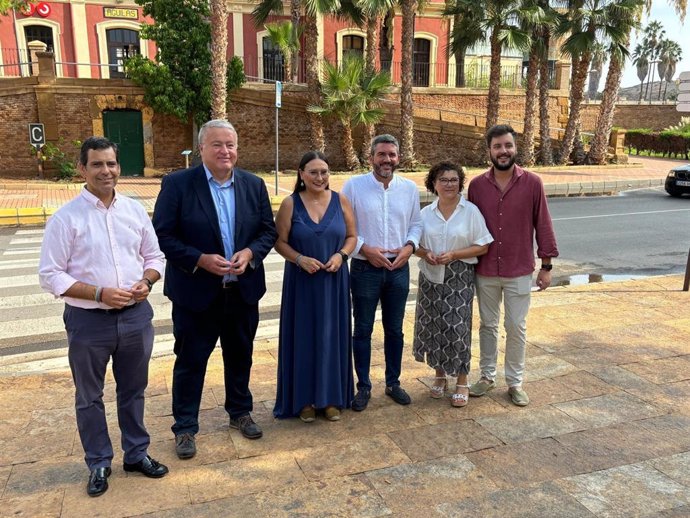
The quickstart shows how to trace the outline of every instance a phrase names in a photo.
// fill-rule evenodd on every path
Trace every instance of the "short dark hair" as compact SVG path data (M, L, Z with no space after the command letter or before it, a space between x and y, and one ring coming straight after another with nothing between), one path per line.
M503 136L507 134L511 134L516 142L517 140L517 135L514 129L510 125L504 124L499 124L491 127L486 133L486 143L488 148L492 147L491 146L491 141L495 138Z
M115 151L116 161L119 165L119 149L117 145L106 138L97 136L91 136L84 141L80 149L79 162L82 166L86 166L88 162L88 154L89 150L103 150L111 148Z
M457 171L459 178L459 193L463 190L466 178L464 168L451 161L442 161L432 166L425 179L425 186L430 193L437 194L434 185L438 177L447 171Z
M299 164L296 182L292 193L297 193L305 190L306 188L305 183L300 179L299 171L304 171L304 167L312 160L319 159L323 161L330 167L329 161L325 154L317 150L313 150L315 151L310 151L304 154L301 159Z
M400 148L398 140L392 135L388 134L383 134L377 136L372 139L371 144L370 152L372 156L375 154L375 149L378 144L386 143L395 145L397 149L398 153L399 153Z

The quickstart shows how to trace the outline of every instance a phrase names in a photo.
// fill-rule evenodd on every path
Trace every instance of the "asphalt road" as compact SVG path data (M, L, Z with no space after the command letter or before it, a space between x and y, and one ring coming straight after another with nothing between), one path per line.
M625 192L613 197L571 198L551 198L549 204L557 237L560 255L554 274L554 284L593 282L608 280L654 275L684 273L690 246L690 196L679 199L669 197L662 189L646 189Z

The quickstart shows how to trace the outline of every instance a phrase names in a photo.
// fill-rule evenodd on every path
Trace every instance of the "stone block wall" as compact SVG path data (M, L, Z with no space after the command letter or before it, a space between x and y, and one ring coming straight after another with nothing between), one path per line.
M36 158L30 153L28 123L38 122L38 116L36 98L33 92L33 86L25 88L16 88L0 98L0 112L2 116L2 122L0 126L0 160L2 164L2 172L12 175L16 171L22 171L25 175L36 176L37 170Z
M626 129L635 129L644 128L659 131L672 125L678 124L683 114L677 111L675 104L662 104L658 103L644 104L622 102L617 104L614 114L614 126ZM594 130L600 106L600 102L593 102L584 105L582 115L582 127L584 131L590 132Z

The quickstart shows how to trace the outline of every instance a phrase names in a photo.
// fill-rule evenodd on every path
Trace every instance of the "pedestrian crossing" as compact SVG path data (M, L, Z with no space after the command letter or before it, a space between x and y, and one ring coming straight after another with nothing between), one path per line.
M65 303L40 289L37 272L40 251L44 228L0 228L0 375L67 367L66 352L67 345L62 318ZM267 292L260 303L260 322L255 343L255 350L275 349L279 328L279 319L284 259L273 250L265 260ZM172 303L162 294L162 281L155 286L149 299L154 309L153 325L155 329L154 356L172 354L174 341L171 318ZM416 260L412 260L411 276L413 280L408 305L413 305L417 275Z

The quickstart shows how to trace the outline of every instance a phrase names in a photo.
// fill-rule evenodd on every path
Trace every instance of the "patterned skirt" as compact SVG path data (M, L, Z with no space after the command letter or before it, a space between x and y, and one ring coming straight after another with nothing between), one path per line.
M471 354L472 308L475 286L474 266L458 260L446 265L443 284L431 283L420 271L416 307L413 352L416 360L427 363L431 368L443 370L448 376L456 376L469 373Z

